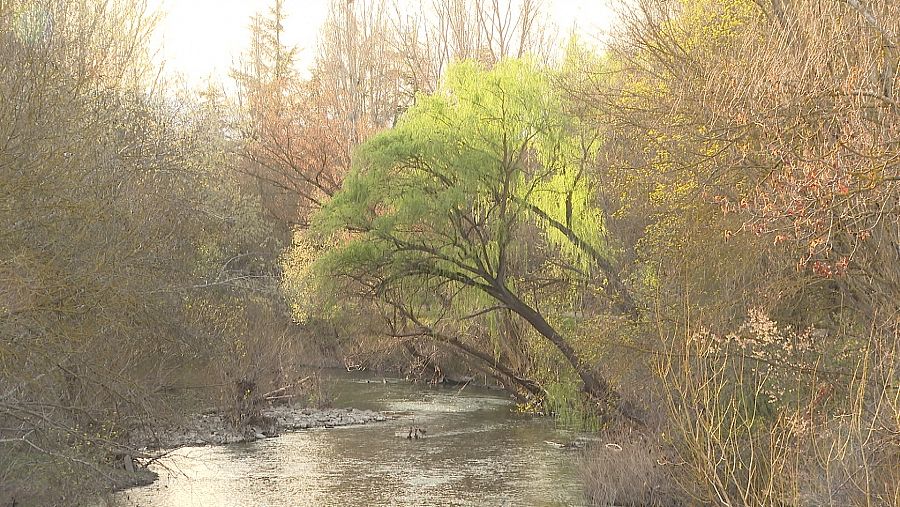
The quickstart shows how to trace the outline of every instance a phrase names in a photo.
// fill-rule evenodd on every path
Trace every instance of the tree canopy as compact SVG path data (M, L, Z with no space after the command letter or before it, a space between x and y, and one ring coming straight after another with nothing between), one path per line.
M505 60L487 71L472 61L451 66L436 93L419 97L394 128L373 137L356 151L354 166L342 189L315 219L319 231L330 234L346 231L347 240L330 251L319 261L322 272L366 285L377 296L404 285L431 286L435 296L468 302L457 310L477 312L479 303L488 307L490 302L521 317L557 348L580 376L588 393L606 401L614 395L605 380L588 366L564 336L537 309L540 303L527 288L540 255L571 263L576 273L594 270L603 275L611 296L620 296L621 285L608 283L615 275L606 259L602 211L592 203L592 183L580 162L597 147L598 139L586 137L574 120L565 113L562 99L551 84L551 75L527 60ZM537 242L525 245L519 241L526 234ZM592 265L600 258L602 266Z

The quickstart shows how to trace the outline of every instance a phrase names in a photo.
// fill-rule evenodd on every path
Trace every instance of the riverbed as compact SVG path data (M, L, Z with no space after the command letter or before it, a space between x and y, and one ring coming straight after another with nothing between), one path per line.
M511 401L500 391L471 387L428 387L374 376L352 375L334 379L332 387L336 395L335 406L383 411L395 417L387 421L353 426L298 431L250 443L177 449L153 469L161 476L155 484L118 493L107 505L118 507L326 506L429 505L479 506L490 505L581 505L583 501L578 471L578 451L557 448L548 442L570 442L579 435L555 428L551 419L517 414ZM426 430L421 438L407 438L416 428Z

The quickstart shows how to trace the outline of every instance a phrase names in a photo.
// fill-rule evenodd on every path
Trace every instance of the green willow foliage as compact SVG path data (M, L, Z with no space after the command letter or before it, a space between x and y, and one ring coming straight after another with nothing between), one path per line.
M394 313L386 316L398 338L421 334L478 357L482 364L528 392L527 398L543 392L534 381L506 369L512 363L500 359L504 348L512 357L543 343L579 376L587 393L601 403L615 404L618 397L560 325L565 324L564 312L579 312L579 284L601 282L611 299L625 292L605 255L604 224L600 210L593 205L594 190L584 170L584 161L598 148L597 136L590 137L565 110L565 101L551 82L551 73L526 60L505 60L488 71L469 61L450 67L440 88L431 96L420 96L395 127L376 136L356 150L353 168L340 192L314 217L314 231L335 241L307 272L316 274L327 292L341 292ZM524 346L519 332L508 332L500 327L517 326L521 319L543 338ZM528 371L532 356L525 352L524 368L530 378L549 376L547 372ZM465 350L475 341L480 350Z
M593 143L585 147L570 118L564 114L560 96L551 85L549 75L525 60L506 60L488 72L467 61L449 69L442 87L432 96L421 96L394 128L375 137L357 151L354 168L341 191L316 218L317 230L328 235L344 229L359 231L351 240L331 250L321 261L327 272L346 273L377 266L382 275L391 277L416 276L467 277L478 283L489 283L473 272L481 269L496 275L508 267L515 233L528 223L540 226L547 241L577 262L589 262L560 232L545 226L543 215L570 226L595 242L604 236L601 213L591 205L591 184L579 165L584 149L594 150Z

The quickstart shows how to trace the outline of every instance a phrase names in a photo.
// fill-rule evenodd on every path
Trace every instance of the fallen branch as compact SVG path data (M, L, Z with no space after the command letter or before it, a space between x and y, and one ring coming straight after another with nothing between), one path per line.
M262 399L267 400L271 398L275 399L277 394L279 395L287 390L295 387L299 387L309 380L310 380L311 376L308 376L301 379L294 383L290 384L284 386L266 393L261 396Z

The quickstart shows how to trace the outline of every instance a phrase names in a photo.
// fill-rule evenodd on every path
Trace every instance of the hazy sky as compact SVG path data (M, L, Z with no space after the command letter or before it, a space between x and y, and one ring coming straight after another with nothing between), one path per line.
M152 42L153 46L159 49L157 60L163 62L168 73L183 75L189 85L196 85L208 76L224 80L240 53L247 47L249 18L254 14L268 9L271 0L149 0L151 9L161 9L164 15ZM305 67L311 64L314 57L318 32L325 19L329 0L287 0L286 42L301 47L300 64ZM564 34L574 26L588 38L608 28L612 18L607 0L545 0L546 9L553 15L553 22Z

